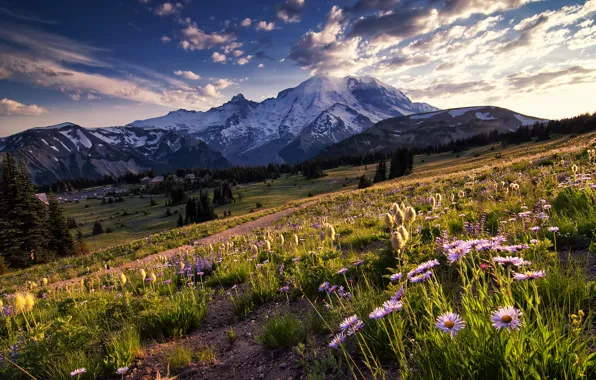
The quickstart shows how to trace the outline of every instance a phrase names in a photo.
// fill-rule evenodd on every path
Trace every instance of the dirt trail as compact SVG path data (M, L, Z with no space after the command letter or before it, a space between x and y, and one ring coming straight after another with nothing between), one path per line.
M284 210L275 213L269 214L259 218L220 232L195 241L202 245L208 245L235 236L245 234L255 229L266 227L278 220L300 210L310 206L317 202L309 202ZM108 273L121 272L123 269L141 267L154 260L159 255L164 256L168 258L187 249L193 248L187 244L183 246L160 252L134 261L128 262L120 266L107 270L103 269L99 271L91 273L87 275L52 283L48 287L53 288L57 288L72 284L78 283L82 280L94 275L104 275Z

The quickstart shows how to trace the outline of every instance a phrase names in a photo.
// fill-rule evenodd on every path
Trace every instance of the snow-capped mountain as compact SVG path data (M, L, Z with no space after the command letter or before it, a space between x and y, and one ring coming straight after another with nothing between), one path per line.
M318 157L334 157L345 155L364 154L375 151L391 151L399 146L414 147L421 147L437 145L448 143L453 140L461 139L496 130L503 133L514 131L521 126L530 126L537 122L546 122L547 120L520 114L504 108L489 106L478 107L456 108L393 118L381 121L362 133L346 139L321 151Z
M212 148L223 153L228 160L237 165L254 165L272 162L297 162L313 157L323 148L363 131L379 121L392 117L438 110L425 103L414 103L398 90L369 76L337 78L326 76L315 76L292 88L280 92L276 98L267 99L260 103L249 101L239 94L223 105L205 112L178 110L161 117L133 122L130 126L154 129L159 128L178 131L203 140Z
M24 161L36 183L47 183L58 179L73 178L82 176L97 177L105 175L120 176L130 172L134 173L153 168L159 170L172 170L183 167L197 167L224 168L232 166L220 153L212 150L202 141L177 132L160 129L148 129L129 127L114 127L91 129L84 128L72 123L62 123L49 127L35 128L0 139L0 152L10 152L19 156Z

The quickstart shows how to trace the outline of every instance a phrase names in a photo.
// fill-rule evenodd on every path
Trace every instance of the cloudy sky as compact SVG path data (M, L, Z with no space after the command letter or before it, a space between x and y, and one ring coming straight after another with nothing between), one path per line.
M283 89L294 86L314 74L345 75L371 75L402 90L415 101L424 101L441 108L490 104L501 106L534 116L558 118L596 110L596 0L291 0L183 0L168 2L161 0L80 1L0 0L0 135L6 135L31 127L70 121L89 127L122 125L137 119L159 116L177 108L204 110L221 104L239 92L256 102L275 95Z

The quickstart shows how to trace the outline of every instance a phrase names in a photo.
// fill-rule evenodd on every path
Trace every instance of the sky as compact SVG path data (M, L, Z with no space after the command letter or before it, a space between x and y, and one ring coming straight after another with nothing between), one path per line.
M177 1L147 0L94 1L0 0L0 137L30 128L70 121L86 127L124 125L135 120L159 116L180 108L204 111L228 101L235 94L242 93L250 100L261 101L318 74L338 76L370 75L401 90L414 101L423 101L440 108L485 105L502 106L528 115L547 118L569 117L586 112L596 112L596 0L271 0L181 0Z

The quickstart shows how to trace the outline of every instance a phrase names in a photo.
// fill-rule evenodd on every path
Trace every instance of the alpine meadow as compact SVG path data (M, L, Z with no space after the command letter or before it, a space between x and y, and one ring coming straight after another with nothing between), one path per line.
M485 379L489 380L596 379L596 96L596 0L264 0L209 2L201 0L132 0L99 2L7 0L0 4L0 379L149 380Z

